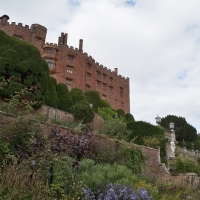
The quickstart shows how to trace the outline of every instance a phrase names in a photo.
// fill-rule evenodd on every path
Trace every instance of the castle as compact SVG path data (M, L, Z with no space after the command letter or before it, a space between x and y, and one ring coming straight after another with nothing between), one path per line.
M88 90L94 90L99 92L101 99L104 99L108 101L114 109L123 109L126 113L130 113L129 82L129 78L126 78L118 74L118 70L116 67L113 72L97 62L90 56L87 53L83 52L83 41L81 38L79 41L79 48L75 48L67 45L68 33L61 33L61 35L58 39L58 44L48 43L45 42L47 31L45 27L39 24L32 24L30 28L28 25L22 26L22 22L17 24L15 22L9 23L9 16L3 15L0 19L0 30L2 30L9 35L13 36L25 41L29 42L37 47L40 52L42 58L45 59L49 67L50 75L56 79L58 83L62 83L66 84L69 90L75 87L79 88L84 92Z

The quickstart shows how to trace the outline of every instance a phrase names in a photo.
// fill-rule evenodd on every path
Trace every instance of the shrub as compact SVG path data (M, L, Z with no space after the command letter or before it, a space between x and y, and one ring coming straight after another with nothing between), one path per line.
M4 98L10 98L17 92L18 92L24 88L29 88L29 94L22 99L24 99L33 101L37 101L38 103L34 105L36 108L41 106L44 102L44 96L47 90L47 85L48 67L46 62L42 59L38 50L35 46L24 41L19 40L19 39L8 36L2 31L0 29L0 58L1 56L0 63L0 80L5 82L0 90L0 96Z
M68 89L66 85L62 83L60 83L56 85L56 89L59 102L58 100L58 109L68 112L70 111L70 109L73 105L73 101L69 93Z
M113 183L119 183L127 185L131 184L132 171L125 166L121 165L117 165L115 162L113 165L107 164L97 164L92 160L88 159L84 159L79 163L79 167L77 173L79 178L82 182L84 186L85 185L93 191L94 191L106 184L109 181Z
M112 119L104 121L104 123L100 130L99 129L99 134L104 134L109 136L110 137L117 137L119 139L123 139L121 138L125 139L127 135L127 128L126 123L118 119Z
M77 103L71 107L70 111L74 116L76 121L83 121L84 125L86 123L88 123L92 121L94 117L94 113L92 109L89 105L88 103L84 102L79 102L81 103Z
M101 108L107 107L111 107L109 102L107 100L101 99Z
M129 135L128 136L128 141L130 141L135 138L136 138L134 142L141 145L144 145L144 142L143 137L156 137L160 143L160 147L161 147L160 151L161 155L161 160L162 162L165 161L166 155L166 150L165 146L166 140L164 134L164 130L158 127L146 122L140 121L136 121L138 122L131 122L127 123L127 129L131 131Z
M132 114L128 113L127 112L126 117L127 122L134 122L135 120Z
M119 118L124 121L126 122L126 117L125 113L123 109L119 109L115 111L117 112Z
M160 144L160 142L157 137L153 136L147 136L142 138L143 142L144 145L150 147L157 148Z
M77 88L73 88L70 92L70 94L74 103L75 104L79 102L79 103L83 101L86 102L87 102L87 99L81 89Z
M91 91L88 91L84 93L89 103L93 105L93 110L94 108L95 112L98 112L98 108L101 107L101 102L99 94L97 91L89 90Z
M111 107L104 107L102 108L98 108L98 113L102 116L104 120L109 120L114 119L115 115L116 117L117 112Z
M51 77L49 77L48 86L48 90L45 96L46 102L47 105L54 108L58 108L58 104L59 100L57 95L56 86L57 83L55 78Z

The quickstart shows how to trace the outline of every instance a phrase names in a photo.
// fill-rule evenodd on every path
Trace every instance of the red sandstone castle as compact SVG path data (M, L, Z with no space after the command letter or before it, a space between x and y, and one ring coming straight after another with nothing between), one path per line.
M130 112L129 85L129 78L125 78L118 74L118 70L116 67L113 72L97 62L90 56L87 53L83 52L83 41L81 38L79 41L79 48L75 48L67 45L67 40L68 34L61 33L61 35L58 39L58 44L46 43L45 41L47 30L44 26L37 24L32 24L30 29L28 25L22 26L22 22L17 25L13 21L10 25L8 21L9 19L8 15L3 15L0 19L0 30L2 30L9 35L13 36L31 43L37 47L40 52L43 59L45 59L48 64L50 72L50 75L56 79L58 83L62 83L66 84L69 90L75 87L81 88L84 92L88 90L95 90L99 92L101 98L106 100L116 109L122 108L126 114Z

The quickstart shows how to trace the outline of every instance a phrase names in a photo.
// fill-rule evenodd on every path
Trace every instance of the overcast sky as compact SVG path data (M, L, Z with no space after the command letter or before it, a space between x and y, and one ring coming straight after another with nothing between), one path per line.
M199 92L200 88L200 0L83 0L0 0L0 16L7 14L10 18L9 22L20 22L24 24L30 25L34 23L38 23L44 26L48 29L47 37L46 41L56 43L61 32L68 33L68 45L78 47L79 39L83 39L83 49L99 63L111 69L118 68L119 74L130 78L130 100L131 112L137 121L142 120L155 124L155 116L165 117L169 114L183 117L200 132L200 96Z

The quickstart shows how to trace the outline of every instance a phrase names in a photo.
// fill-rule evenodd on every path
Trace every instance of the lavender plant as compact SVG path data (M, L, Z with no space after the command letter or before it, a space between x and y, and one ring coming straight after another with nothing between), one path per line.
M136 191L133 190L135 189L131 186L125 186L118 184L107 183L105 187L102 187L102 188L95 191L94 192L87 188L83 188L83 192L85 196L86 199L91 200L97 200L95 199L102 200L152 200L152 196L149 196L148 191L144 189L141 188Z

